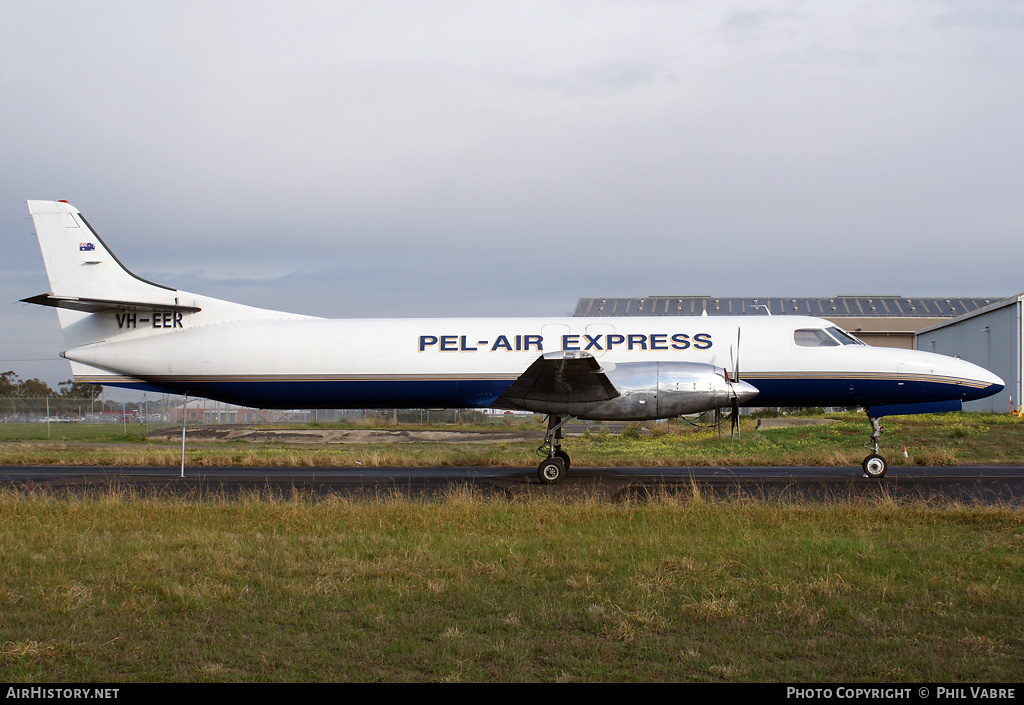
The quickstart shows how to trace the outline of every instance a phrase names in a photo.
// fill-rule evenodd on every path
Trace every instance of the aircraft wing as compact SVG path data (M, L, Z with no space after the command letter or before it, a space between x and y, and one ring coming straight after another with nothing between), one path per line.
M601 364L588 352L558 351L542 355L501 395L502 399L544 402L548 401L574 403L606 401L618 397L620 393L607 377Z

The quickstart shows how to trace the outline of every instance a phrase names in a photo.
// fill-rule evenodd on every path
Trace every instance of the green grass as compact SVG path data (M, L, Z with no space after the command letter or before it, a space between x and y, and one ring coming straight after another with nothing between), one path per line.
M602 428L565 439L564 448L571 454L574 467L779 465L858 466L867 452L868 424L862 414L833 414L838 423L815 426L754 430L755 419L744 419L740 437L731 443L727 426L721 438L713 429L677 422L631 426L619 434ZM396 467L533 467L538 461L536 450L544 433L538 426L535 440L491 444L414 443L312 446L286 443L212 442L187 441L186 464L199 466ZM1024 463L1024 419L1005 415L960 413L886 418L883 422L882 451L892 465L1003 465ZM180 463L180 441L146 441L142 425L129 426L127 438L121 425L60 424L52 440L46 440L41 424L0 424L0 464L105 465L140 465L175 466ZM421 426L406 425L400 428L417 429ZM460 431L467 427L449 426Z
M549 493L543 489L511 498L486 498L461 489L431 500L386 496L359 499L205 494L184 498L115 491L87 498L0 489L0 679L8 682L245 681L820 681L1019 682L1024 676L1024 515L1015 508L896 501L890 498L815 503L711 499L698 492L640 502ZM670 423L612 433L600 429L566 440L576 466L860 464L868 431L862 415L842 415L838 424L754 431L749 421L735 445L708 429ZM535 442L488 445L407 444L313 447L240 443L190 443L186 463L204 465L536 465ZM886 419L883 445L893 463L1021 463L1024 421L1004 415L952 414ZM0 425L0 463L178 464L180 445L145 441L137 428L69 425L63 438L48 441L27 425Z
M8 682L241 681L821 681L1019 682L1024 676L1024 517L1014 509L901 504L888 500L827 505L710 500L698 494L639 503L534 495L508 501L455 490L435 501L384 497L368 500L249 497L148 498L121 492L82 500L0 490L0 679Z
M107 423L100 424L78 423L4 423L0 424L0 442L48 441L81 442L104 442L108 443L139 442L143 440L146 432L146 425L133 423L126 426L120 423L115 424Z

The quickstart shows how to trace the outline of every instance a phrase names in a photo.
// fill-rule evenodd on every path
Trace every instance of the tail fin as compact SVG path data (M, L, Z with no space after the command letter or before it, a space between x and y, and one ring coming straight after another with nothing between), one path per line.
M69 360L75 379L80 382L147 389L157 389L145 381L126 376L117 370L99 368L76 360L84 349L120 343L141 337L181 333L200 326L233 321L269 319L302 319L311 317L257 308L181 291L145 280L129 271L116 257L77 209L65 201L27 201L33 219L51 290L22 301L56 308L67 350L63 355Z
M168 310L196 312L198 307L184 303L175 289L150 282L131 273L114 255L77 209L64 201L27 201L33 219L51 289L50 293L28 298L26 302L91 313L119 310Z
M169 311L173 315L181 316L201 310L194 300L184 303L182 296L192 296L138 277L122 265L77 209L65 201L28 201L50 286L50 292L25 299L24 302L55 307L67 348L107 341L130 332L115 324L116 319L127 320L130 311L133 318L143 312ZM69 360L75 379L81 382L143 388L148 387L129 377Z
M305 316L261 309L181 291L145 280L129 271L116 257L77 209L65 201L27 201L33 219L51 290L22 301L56 308L67 349L89 345L110 343L138 336L161 335L170 330L182 330L201 325L242 320L310 318ZM72 363L77 378L81 374ZM161 324L171 320L171 326Z

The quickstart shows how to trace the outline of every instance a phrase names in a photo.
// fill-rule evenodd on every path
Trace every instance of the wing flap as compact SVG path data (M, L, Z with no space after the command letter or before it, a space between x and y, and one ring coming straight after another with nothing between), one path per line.
M498 401L508 400L521 407L524 401L581 403L605 401L619 397L619 392L608 378L599 362L591 354L575 351L558 351L541 355L501 396Z

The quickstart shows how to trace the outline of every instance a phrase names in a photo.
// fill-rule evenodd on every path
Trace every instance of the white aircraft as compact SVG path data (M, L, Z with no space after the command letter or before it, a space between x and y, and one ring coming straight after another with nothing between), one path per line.
M920 351L870 347L824 319L797 316L414 319L325 319L250 307L181 291L144 280L125 269L77 209L64 201L28 201L52 291L23 301L56 307L75 381L199 396L257 408L495 408L526 410L548 415L545 457L537 469L542 483L560 483L571 462L561 447L563 421L569 417L592 420L649 420L731 407L734 427L739 406L864 406L871 424L873 449L862 464L869 477L883 477L888 463L877 453L882 416L961 409L961 402L986 397L1003 389L1003 381L989 371L962 360Z

